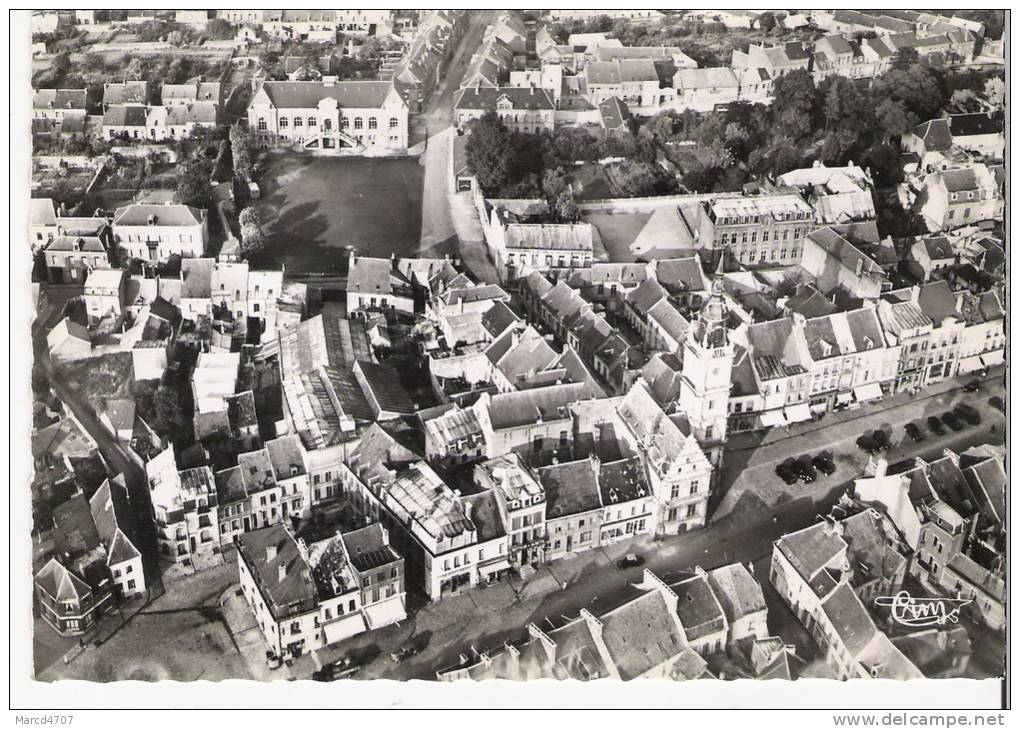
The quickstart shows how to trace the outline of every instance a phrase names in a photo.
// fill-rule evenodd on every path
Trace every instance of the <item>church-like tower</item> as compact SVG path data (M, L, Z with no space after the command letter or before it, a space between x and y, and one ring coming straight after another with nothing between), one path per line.
M722 258L711 285L711 295L688 332L684 347L682 378L678 407L687 417L695 437L715 468L720 468L727 429L728 404L733 356L733 346L726 327L727 308L723 295L722 266Z

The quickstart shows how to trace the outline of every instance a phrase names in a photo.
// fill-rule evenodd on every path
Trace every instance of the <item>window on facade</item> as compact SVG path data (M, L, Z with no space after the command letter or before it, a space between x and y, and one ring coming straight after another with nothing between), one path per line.
M363 119L360 117L356 117L354 120L354 129L359 130L363 128Z
M378 128L378 120L374 117L370 117L368 120L368 129L373 130Z
M399 125L399 121L397 117L391 117L389 120L389 128L392 129L396 129Z
M294 126L295 128L303 126L303 122L301 118L299 117L295 117L294 122Z
M265 119L261 117L258 121L258 130L263 131L267 130L267 124Z
M345 117L341 119L341 128L345 129L349 128L349 119Z
M317 125L317 121L315 117L308 117L308 119L307 123L308 127L316 127Z
M687 517L692 517L697 515L697 504L692 504L687 506Z
M285 117L281 117L279 121L279 126L281 129L288 128L289 124L289 120Z

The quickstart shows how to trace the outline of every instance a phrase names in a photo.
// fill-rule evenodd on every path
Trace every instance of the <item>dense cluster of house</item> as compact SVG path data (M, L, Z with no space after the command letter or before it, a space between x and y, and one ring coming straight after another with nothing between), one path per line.
M558 125L580 125L605 131L611 130L613 114L602 105L611 98L628 113L650 116L665 110L712 111L739 100L767 104L771 101L773 80L795 70L807 70L817 82L833 74L853 79L871 78L886 72L900 49L911 48L923 57L938 53L948 63L970 63L983 46L984 27L975 21L912 12L869 15L855 11L819 11L811 14L810 24L829 33L813 44L800 41L752 45L745 51L735 50L728 66L702 68L678 48L658 46L625 46L609 32L574 33L561 45L544 24L535 30L526 26L519 12L505 11L487 30L484 42L471 61L455 101L458 128L487 112L495 112L510 129L526 133L550 132ZM724 15L729 27L752 27L757 13L746 11L687 11L685 18L708 21ZM642 23L659 19L631 13L608 15ZM581 11L580 15L568 13L562 19L584 18L596 11ZM561 19L553 10L549 19Z
M958 454L949 450L934 460L917 459L891 472L883 459L874 461L823 522L784 536L775 543L770 570L770 581L820 647L826 662L838 679L948 677L964 675L972 646L963 628L890 636L868 610L878 599L898 595L908 577L919 583L929 595L956 598L969 619L1001 631L1005 617L1005 591L1003 511L1005 482L1004 447L979 446Z
M731 194L674 196L653 204L632 261L612 262L596 223L558 221L545 200L488 200L467 180L498 283L477 283L451 258L380 258L351 254L340 300L311 300L278 269L257 269L227 249L209 258L207 213L188 206L143 200L93 218L71 217L48 200L33 200L29 235L52 284L82 283L79 314L68 311L46 335L51 362L64 363L114 352L130 352L134 383L159 384L185 395L174 439L157 434L146 402L111 397L95 407L98 421L144 473L147 504L134 502L120 474L86 485L81 477L97 446L75 420L36 405L34 506L52 522L50 558L36 565L35 589L41 617L62 634L86 634L118 601L145 594L149 566L197 570L236 550L239 588L264 636L271 665L405 619L410 590L434 601L606 546L704 528L728 437L738 431L789 425L1003 364L1004 352L1003 132L986 113L930 119L902 139L907 180L900 192L931 233L904 240L879 237L872 173L859 166L799 168ZM909 576L932 594L971 600L970 616L996 630L1004 625L1004 453L984 446L891 470L876 460L824 520L776 541L767 578L817 644L836 678L904 678L961 675L970 645L965 632L892 636L872 618L874 598L896 594ZM721 105L738 98L768 99L772 79L797 68L858 78L876 74L902 46L942 51L941 39L972 48L983 29L955 21L838 11L813 15L812 22L833 32L809 49L798 43L734 53L733 68L701 69L679 49L627 47L604 33L577 34L565 46L506 10L486 30L454 99L457 126L492 110L513 130L538 134L564 122L599 125L605 134L628 134L631 111ZM752 566L729 564L664 581L649 570L622 595L560 622L527 625L523 636L437 671L440 679L791 677L792 647L768 632L765 598ZM435 88L465 27L463 11L437 11L405 23L387 11L227 11L216 16L276 38L401 35L410 40L401 61L384 81L259 80L246 113L258 146L366 154L406 151L411 114ZM218 120L219 84L163 85L156 104L145 81L105 85L102 136L166 142ZM64 134L90 115L86 93L37 91L34 104L40 133ZM658 11L614 11L632 22L655 21ZM141 544L138 516L151 520L155 543ZM205 11L180 11L178 23L207 23ZM552 19L582 18L605 11L550 11ZM718 12L692 11L692 19L723 23ZM414 373L389 363L394 353L413 361ZM754 18L735 11L724 18L738 27ZM846 39L866 26L873 39Z
M544 679L588 681L602 679L631 680L637 678L688 680L711 678L791 678L792 647L768 633L766 604L762 590L748 566L730 563L708 571L699 568L687 578L668 584L649 570L614 603L581 610L579 616L548 624L529 623L521 638L505 642L497 648L480 650L477 656L461 655L458 664L436 671L440 681L500 679L518 681Z
M903 391L915 391L947 378L996 366L1004 361L1003 244L989 229L1001 215L1002 189L993 184L989 193L998 204L967 207L966 225L932 235L895 241L877 236L873 191L868 173L859 167L833 168L817 166L786 173L754 194L726 196L683 196L664 200L661 211L685 257L630 263L606 262L593 223L550 223L542 201L477 200L493 261L509 289L518 294L528 320L554 337L586 366L574 379L593 377L609 392L621 394L638 376L681 380L693 315L709 299L704 267L714 261L721 270L723 313L735 349L723 397L733 429L780 425ZM492 365L498 376L474 363L494 347L503 354L510 351L480 330L447 336L468 346L433 361L434 371L444 378L501 385L511 375L526 383L546 369L558 366L559 358L531 345L527 329L515 338L532 356L527 365ZM943 169L949 176L971 168Z

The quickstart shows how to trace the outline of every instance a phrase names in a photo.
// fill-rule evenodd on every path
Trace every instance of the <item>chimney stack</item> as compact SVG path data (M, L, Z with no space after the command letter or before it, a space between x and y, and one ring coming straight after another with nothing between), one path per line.
M287 567L285 563L281 563L278 567L278 582L282 582L285 578L287 574Z
M469 501L464 501L463 505L465 517L470 520L471 518L472 506L474 505Z
M269 544L266 548L266 560L270 561L276 558L277 552L277 548L275 544Z

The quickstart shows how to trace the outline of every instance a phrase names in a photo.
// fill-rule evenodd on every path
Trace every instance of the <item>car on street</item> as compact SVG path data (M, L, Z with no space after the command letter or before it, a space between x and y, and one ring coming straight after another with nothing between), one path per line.
M629 553L617 560L616 564L619 569L624 569L642 566L644 563L644 558L634 553Z
M403 646L389 655L394 663L401 663L418 654L421 652L421 648L412 643Z
M793 467L793 472L797 479L806 483L811 483L815 481L817 475L815 470L808 457L795 460Z
M826 476L831 475L835 472L836 467L831 454L826 452L815 456L811 462L814 467L815 468Z
M1002 397L998 396L993 396L988 401L991 406L997 410L1003 413L1005 412L1005 403Z
M962 389L966 392L971 393L979 391L981 388L981 382L978 380L973 380L964 385Z
M960 403L954 408L953 412L959 417L970 424L975 426L981 424L981 417L979 411L972 406L966 403Z
M875 430L872 434L872 438L880 450L888 450L891 446L888 434L883 430Z
M787 459L776 466L776 473L786 484L791 485L798 482L798 477L794 471L794 464L792 459Z
M864 433L856 439L856 445L862 450L870 454L875 454L881 451L881 449L870 434Z
M963 420L952 411L947 411L942 416L942 420L948 427L957 432L962 431L966 426Z
M331 663L325 665L311 676L313 680L326 682L338 680L349 677L356 673L361 665L350 656L345 656Z
M941 435L945 433L945 427L940 419L936 416L929 416L927 420L928 429L936 435Z
M914 442L920 442L925 440L925 435L915 423L911 422L906 424L905 431L910 439Z

